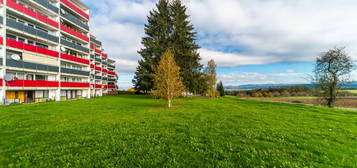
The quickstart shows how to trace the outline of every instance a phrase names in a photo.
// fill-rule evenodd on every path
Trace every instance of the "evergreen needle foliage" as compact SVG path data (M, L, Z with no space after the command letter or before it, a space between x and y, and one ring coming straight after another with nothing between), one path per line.
M178 0L174 0L169 2L166 0L161 0L156 4L157 9L150 12L148 18L147 17L148 22L145 26L145 32L146 36L142 38L142 43L144 47L138 52L142 57L137 68L133 81L135 89L142 92L148 92L154 89L154 68L159 64L160 58L168 48L172 48L172 52L174 56L175 61L180 68L180 75L187 90L192 93L201 93L205 92L205 80L203 80L202 66L199 62L201 59L198 51L199 47L196 43L196 33L193 26L189 21L189 17L186 13L187 8Z

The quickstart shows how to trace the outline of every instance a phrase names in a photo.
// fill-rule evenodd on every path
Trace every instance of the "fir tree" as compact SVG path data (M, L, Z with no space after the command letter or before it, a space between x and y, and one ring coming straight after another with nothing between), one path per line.
M175 58L177 64L181 70L181 74L184 84L189 92L194 93L198 92L200 80L202 74L200 71L202 66L199 62L201 59L197 49L201 48L195 43L196 37L196 33L193 26L189 21L189 17L186 13L187 8L182 4L180 0L174 0L171 4L171 15L173 22L172 45Z
M142 43L144 47L138 52L142 57L137 68L133 82L134 86L137 91L141 91L148 92L152 90L154 86L154 76L153 78L154 71L154 67L157 66L161 56L171 45L172 20L170 14L169 4L167 0L161 0L156 4L157 9L150 12L147 19L149 23L145 25L145 32L146 36L142 38Z
M223 97L224 95L225 97L225 91L222 81L220 81L217 85L216 90L221 94L219 95Z

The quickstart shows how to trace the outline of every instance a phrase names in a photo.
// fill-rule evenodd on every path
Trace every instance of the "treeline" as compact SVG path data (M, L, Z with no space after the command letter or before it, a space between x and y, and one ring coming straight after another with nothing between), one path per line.
M284 87L270 88L264 89L244 90L227 90L226 93L228 95L242 97L295 97L300 96L304 97L317 96L321 94L321 91L319 91L314 88L309 87L305 86L287 86L289 87ZM357 96L357 94L346 91L341 90L338 94L339 97L350 97Z
M226 91L226 94L229 95L237 96L242 97L281 97L300 96L312 96L316 95L315 91L312 88L304 86L290 86L288 87L284 87L272 88L262 89L246 90L242 91L234 90Z

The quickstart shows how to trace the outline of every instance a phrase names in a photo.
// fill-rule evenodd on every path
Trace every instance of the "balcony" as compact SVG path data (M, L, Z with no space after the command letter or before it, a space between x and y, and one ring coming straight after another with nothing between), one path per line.
M78 19L70 14L66 13L65 14L61 14L61 16L74 24L88 31L89 31L89 26L83 23Z
M116 73L114 72L110 72L109 70L108 74L112 75L116 75Z
M89 19L89 15L75 5L69 1L67 0L61 0L61 3L66 5L66 6L70 8L79 14L83 17L87 19L88 21Z
M99 79L99 80L103 78L100 76L95 76L95 79Z
M95 43L97 45L102 46L102 43L99 41L95 39L91 39L91 42Z
M89 37L86 36L66 26L62 25L61 24L61 28L60 26L61 30L63 30L65 32L70 34L78 38L87 42L89 41Z
M108 88L111 89L116 89L116 85L108 85Z
M89 76L90 72L86 71L71 69L61 67L61 73L73 74L78 75L85 76Z
M0 16L0 24L3 24L3 16Z
M26 50L27 51L41 54L54 57L59 57L59 53L55 51L50 50L45 48L39 47L32 45L27 44L22 42L14 41L16 40L6 39L7 43L7 46L10 47L22 50Z
M17 30L25 32L31 35L37 36L51 41L57 43L59 42L59 38L55 36L49 34L41 30L39 30L29 26L23 24L10 19L7 19L7 26L8 26L12 28L17 29Z
M57 14L59 11L59 9L45 0L34 0L35 2L48 9Z
M6 86L11 87L59 87L59 82L57 81L50 81L34 80L16 80L12 81L6 82Z
M90 61L89 63L89 60L84 59L80 58L70 55L62 53L61 54L61 59L63 59L75 62L84 64L89 65Z
M25 69L30 69L38 71L44 71L55 72L59 72L59 67L47 65L34 63L21 61L16 61L11 59L7 59L6 62L6 66L18 68Z
M85 83L71 82L61 82L61 87L65 87L80 88L89 88L90 86L90 84L89 83Z
M99 58L95 58L96 63L97 62L101 62L101 59Z
M95 49L95 52L101 55L102 53L102 51L98 49Z
M115 65L112 65L108 64L108 67L110 67L114 69L115 69Z
M89 49L71 42L64 39L61 39L61 44L71 48L74 49L87 53L89 53Z
M99 67L95 67L96 72L97 71L101 71L103 69Z
M116 82L118 80L114 79L109 79L108 77L108 81L112 82Z
M50 19L45 16L42 15L19 4L12 0L7 0L7 6L8 6L17 11L27 15L33 18L43 22L44 23L49 25L55 28L58 28L58 23Z
M103 86L99 84L95 84L94 87L95 88L96 88L99 89L97 88L101 89L102 87Z

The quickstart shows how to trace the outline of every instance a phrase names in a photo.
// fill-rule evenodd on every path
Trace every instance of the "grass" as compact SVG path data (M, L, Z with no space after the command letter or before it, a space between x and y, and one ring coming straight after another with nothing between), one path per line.
M165 102L144 96L111 96L86 100L0 107L0 167L108 167L284 167L357 167L357 112L279 103L262 102L251 100L241 100L229 97L217 99L193 98L177 100L175 109L164 109Z

